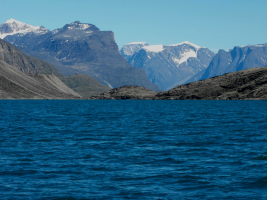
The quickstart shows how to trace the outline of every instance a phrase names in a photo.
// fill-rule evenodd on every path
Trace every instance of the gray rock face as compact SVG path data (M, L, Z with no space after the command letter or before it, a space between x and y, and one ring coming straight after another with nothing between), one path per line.
M168 90L178 85L182 84L190 78L196 74L206 69L211 61L215 54L207 48L202 48L198 46L188 42L184 42L179 44L167 46L161 45L144 46L140 50L135 52L131 57L125 55L125 50L122 50L128 46L123 47L121 51L124 56L131 65L135 67L144 69L149 80L153 83L158 86L163 90ZM133 44L129 46L131 46L133 50Z
M122 87L114 89L111 90L111 91L90 97L90 99L149 99L153 98L156 94L157 93L146 88L138 86L122 86Z
M15 34L7 36L3 39L13 44L27 54L44 60L52 64L64 75L72 75L76 73L85 74L94 78L104 84L114 88L124 85L134 85L146 87L159 92L159 88L150 82L147 78L144 70L136 68L128 64L119 51L115 41L113 32L109 31L101 31L95 26L91 24L87 24L78 21L65 25L63 28L41 34L37 34L34 32L30 32L23 34Z
M262 68L255 68L244 70L238 72L230 73L220 76L215 77L200 81L198 81L184 85L178 86L166 92L151 93L143 88L138 87L134 88L134 94L131 94L133 88L122 87L100 95L94 97L94 99L142 99L165 100L198 100L202 99L211 100L247 100L260 99L267 100L267 66ZM130 93L131 95L126 96L124 95Z
M253 68L263 67L267 65L267 44L262 44L264 45L252 45L241 47L233 47L235 48L229 51L220 50L216 55L211 62L209 66L202 75L199 74L194 77L190 80L188 82L199 80L202 80L216 76L225 74L226 73L238 71L246 69Z

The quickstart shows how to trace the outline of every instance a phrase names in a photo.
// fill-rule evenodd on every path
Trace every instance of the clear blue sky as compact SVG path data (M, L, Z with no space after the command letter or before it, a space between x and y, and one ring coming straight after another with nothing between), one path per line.
M0 0L1 11L0 14L0 24L11 18L33 25L42 25L51 30L62 27L66 24L78 20L82 22L94 24L102 30L111 30L114 32L116 41L120 49L125 44L138 41L147 42L151 45L160 44L168 45L182 42L187 40L200 46L209 48L214 51L221 49L230 49L236 46L267 43L267 0L166 0Z

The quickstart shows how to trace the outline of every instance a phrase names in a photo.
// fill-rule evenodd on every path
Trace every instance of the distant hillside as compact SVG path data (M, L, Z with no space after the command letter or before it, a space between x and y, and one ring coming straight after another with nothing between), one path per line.
M75 74L77 75L73 75L65 77L60 77L61 81L71 88L76 92L80 94L83 98L88 98L93 95L100 94L108 91L112 89L104 85L97 81L93 78L89 76L82 74Z

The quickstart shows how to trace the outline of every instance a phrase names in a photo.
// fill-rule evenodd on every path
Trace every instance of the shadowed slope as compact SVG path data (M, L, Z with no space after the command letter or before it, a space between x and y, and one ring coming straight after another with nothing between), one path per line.
M76 92L80 94L83 98L87 98L93 95L95 95L106 92L112 89L105 85L104 85L97 81L93 78L89 76L82 74L77 74L75 75L74 75L66 77L60 77L61 81L71 88Z
M0 39L0 58L8 64L13 66L17 68L21 71L25 73L32 73L37 74L35 73L50 74L54 74L57 76L62 76L56 68L52 65L35 57L29 56L25 54L11 44Z

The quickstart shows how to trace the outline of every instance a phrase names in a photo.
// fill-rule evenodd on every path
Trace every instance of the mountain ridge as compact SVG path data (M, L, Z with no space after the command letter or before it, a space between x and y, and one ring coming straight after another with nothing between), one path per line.
M226 73L234 72L246 69L253 68L263 67L267 65L267 44L262 44L260 45L251 45L243 46L241 47L237 46L232 49L228 51L223 50L219 50L217 54L216 54L206 70L201 74L201 73L196 75L186 82L188 83L193 81L202 80L220 75L222 75Z
M35 56L52 64L65 76L76 74L85 74L90 76L101 82L102 84L114 87L119 87L123 85L133 85L144 86L156 91L161 90L147 79L144 69L137 69L126 62L119 52L118 47L114 39L114 33L111 31L100 31L96 26L89 24L77 21L66 25L62 28L42 34L35 34L33 31L25 34L20 34L8 35L3 39L13 44L18 48L29 55Z

